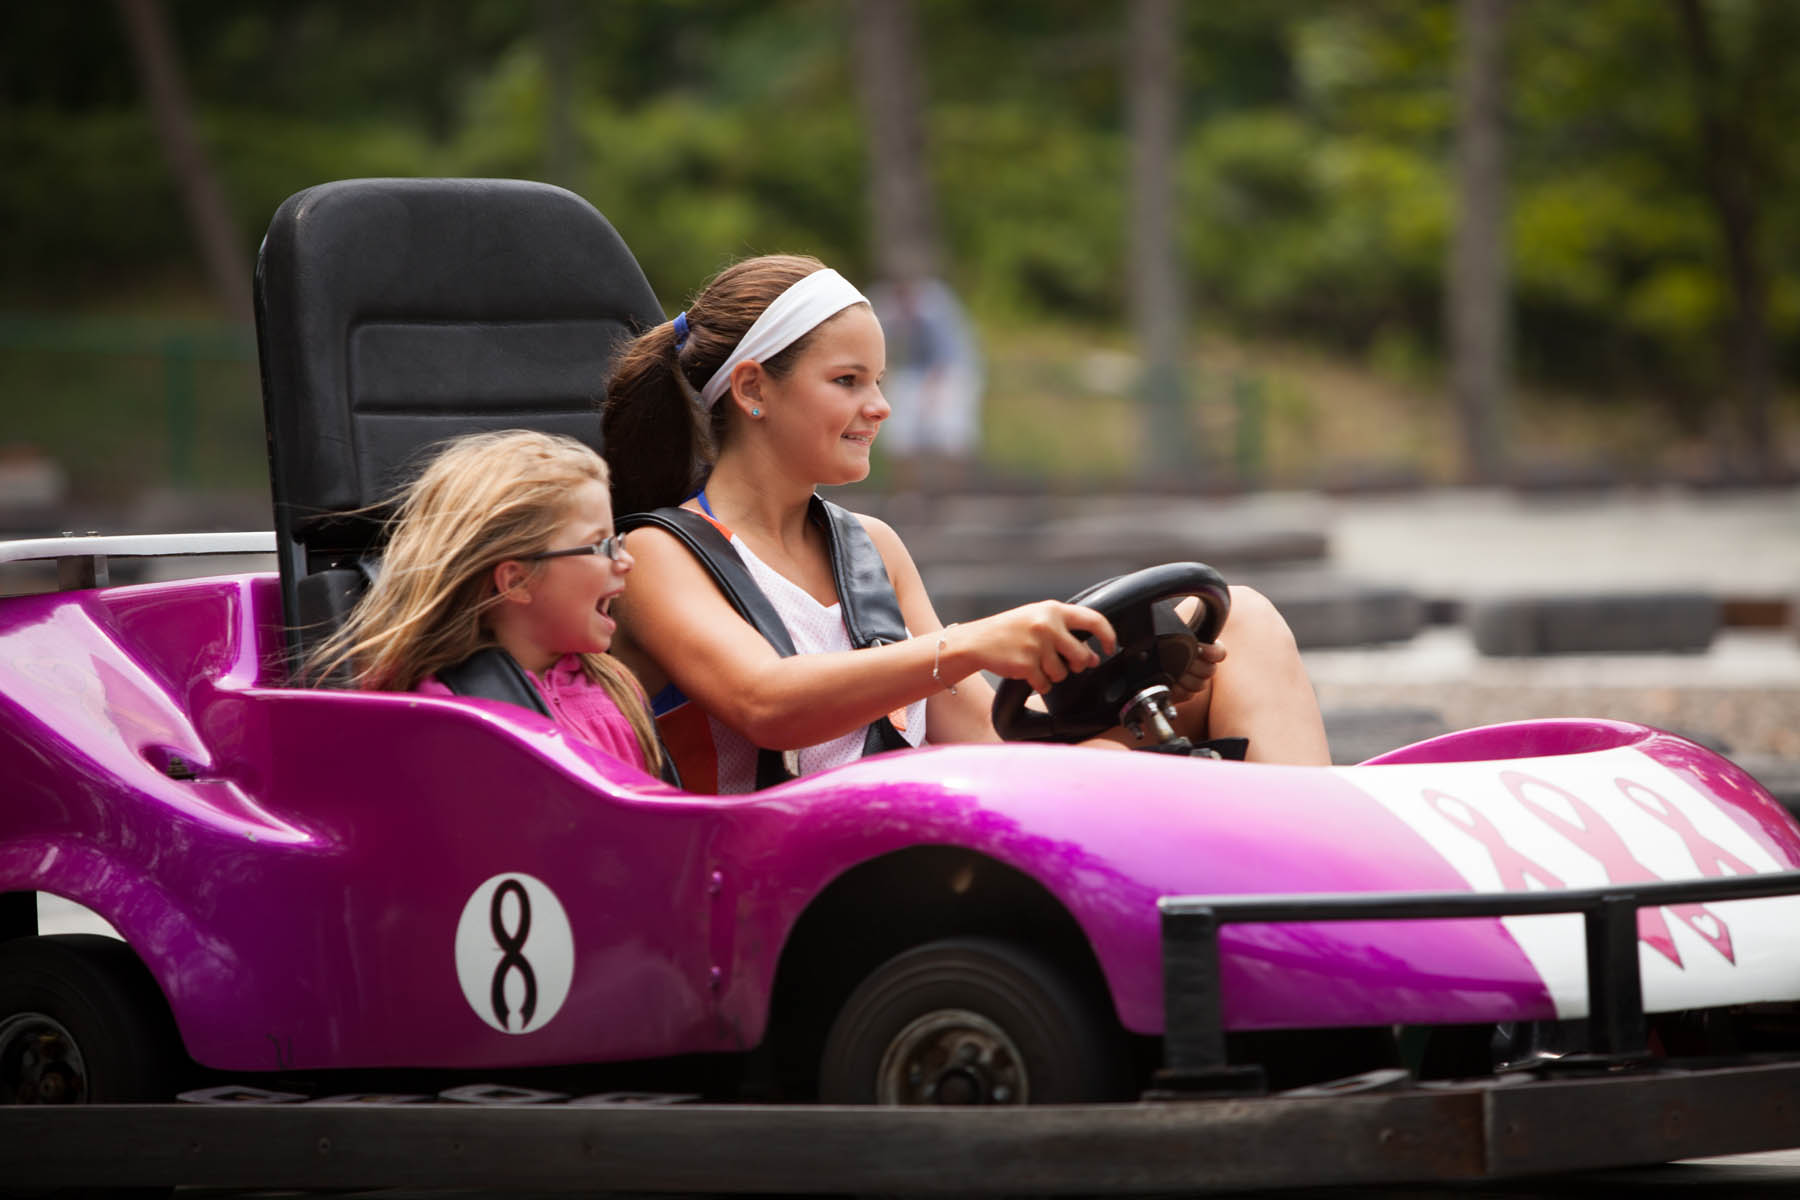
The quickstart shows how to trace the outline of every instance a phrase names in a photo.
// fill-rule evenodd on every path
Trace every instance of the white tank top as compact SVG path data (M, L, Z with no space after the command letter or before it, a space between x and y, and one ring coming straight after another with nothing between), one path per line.
M841 604L821 605L812 595L760 560L734 532L730 540L786 627L798 654L853 650L842 616ZM738 793L754 791L758 750L756 746L709 715L712 736L717 755L719 793ZM804 775L851 762L861 757L867 730L859 728L844 736L799 750L800 775ZM917 747L925 741L926 705L922 699L893 715L895 725L910 746Z

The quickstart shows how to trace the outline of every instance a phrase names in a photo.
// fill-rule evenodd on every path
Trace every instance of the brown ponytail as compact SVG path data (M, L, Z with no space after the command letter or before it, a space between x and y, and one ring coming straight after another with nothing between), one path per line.
M620 515L679 504L703 486L734 418L733 406L721 400L709 414L701 409L698 394L762 312L790 286L824 266L811 256L769 255L732 264L701 289L687 307L688 340L677 354L673 323L661 324L625 345L614 362L603 407L603 439L612 470L613 508ZM811 338L811 332L761 364L776 377L783 375Z

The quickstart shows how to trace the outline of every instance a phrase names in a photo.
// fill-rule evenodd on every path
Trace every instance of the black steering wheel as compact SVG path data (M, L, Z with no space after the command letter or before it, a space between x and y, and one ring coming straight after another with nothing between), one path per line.
M1108 619L1118 637L1118 649L1088 671L1073 673L1051 687L1044 697L1046 713L1025 706L1031 691L1025 680L1002 680L992 705L993 726L1004 740L1077 742L1118 726L1123 706L1145 688L1159 684L1171 687L1186 671L1203 642L1212 642L1224 624L1231 605L1227 586L1216 570L1198 562L1165 564L1118 576L1086 589L1068 601L1095 609ZM1177 601L1191 596L1200 600L1190 620L1183 620L1176 610Z

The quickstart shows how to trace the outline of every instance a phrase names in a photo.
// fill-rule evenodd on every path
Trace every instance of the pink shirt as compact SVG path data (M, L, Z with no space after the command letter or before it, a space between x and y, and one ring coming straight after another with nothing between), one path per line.
M576 655L566 655L541 675L526 671L559 726L589 744L647 772L648 768L642 749L628 719L601 684L588 680ZM433 675L419 681L414 690L425 695L450 696L454 694Z

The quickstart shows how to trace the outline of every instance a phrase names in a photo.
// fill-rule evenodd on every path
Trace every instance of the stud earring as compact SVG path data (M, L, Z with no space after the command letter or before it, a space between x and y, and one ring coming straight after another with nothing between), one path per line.
M750 415L754 418L756 417L760 417L761 413L760 408L753 408Z

